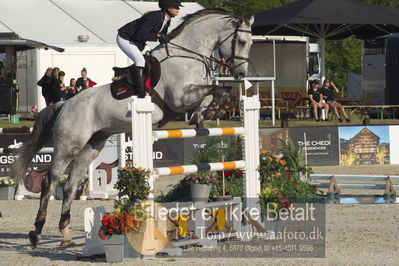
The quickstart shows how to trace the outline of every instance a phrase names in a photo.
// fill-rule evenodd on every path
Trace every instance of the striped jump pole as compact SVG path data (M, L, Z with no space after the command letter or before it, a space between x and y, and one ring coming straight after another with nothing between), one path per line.
M217 136L240 135L244 135L246 130L242 127L233 127L231 128L210 128L192 129L170 130L158 130L153 132L153 137L155 141L162 139L186 138L190 138L200 136Z
M0 148L0 154L7 153L11 153L18 152L18 148ZM40 154L47 153L54 153L54 148L52 147L46 147L42 148L39 152L36 152Z
M0 128L0 135L3 134L27 134L32 133L33 129L33 128L26 127L22 127L20 128Z
M193 165L188 165L168 167L155 168L154 171L157 176L165 176L181 174L187 174L201 172L218 171L222 170L237 169L244 169L245 167L245 161L233 161L231 162L212 163L208 163Z

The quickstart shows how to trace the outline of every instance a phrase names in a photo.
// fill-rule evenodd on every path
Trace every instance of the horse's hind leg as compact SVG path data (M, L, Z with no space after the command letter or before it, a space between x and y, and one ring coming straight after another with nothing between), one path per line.
M63 201L61 216L59 224L59 229L63 236L63 239L61 243L62 246L66 246L73 245L73 242L71 238L69 233L70 213L71 206L72 202L75 197L78 186L80 182L85 175L87 171L89 165L98 155L101 150L104 146L107 138L101 140L90 140L82 150L74 159L72 163L72 168L69 176L68 181L64 188Z
M42 187L40 203L39 209L37 215L35 222L35 230L29 232L29 239L32 245L35 247L39 241L43 226L44 226L47 212L48 202L51 196L51 192L55 190L56 185L68 166L72 159L72 158L66 156L59 151L54 154L53 158L53 162L51 166L48 174L42 181Z

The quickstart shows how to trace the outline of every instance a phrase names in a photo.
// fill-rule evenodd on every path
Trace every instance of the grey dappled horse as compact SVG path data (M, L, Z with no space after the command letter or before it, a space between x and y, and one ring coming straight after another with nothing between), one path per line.
M59 228L64 237L60 245L69 245L73 243L69 234L70 210L72 201L75 196L78 184L86 174L89 165L98 155L105 144L108 137L112 135L131 131L131 119L128 108L130 98L118 101L111 97L109 84L103 86L86 89L70 100L52 105L40 112L34 126L32 138L21 146L19 157L12 167L12 177L18 180L22 179L33 156L47 143L52 141L54 145L54 151L52 163L47 177L43 178L40 205L35 222L35 230L29 233L29 238L33 246L37 246L45 221L48 203L51 193L55 188L60 178L70 165L68 181L64 188L63 202ZM199 106L204 97L211 94L214 87L209 73L208 60L214 50L218 50L222 57L226 58L232 73L236 78L244 77L247 73L249 49L252 43L251 36L251 26L253 22L253 16L249 19L238 17L223 10L207 9L187 16L182 24L170 33L171 41L168 45L169 59L164 45L160 45L151 53L161 62L162 72L161 79L155 89L172 111L179 113L190 111ZM157 106L153 116L153 124L157 124L166 114Z

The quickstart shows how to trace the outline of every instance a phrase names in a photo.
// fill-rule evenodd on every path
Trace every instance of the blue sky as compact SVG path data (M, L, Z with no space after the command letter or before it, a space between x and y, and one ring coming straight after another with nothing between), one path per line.
M356 126L352 127L339 127L339 139L344 138L342 139L348 140L357 134L361 130L366 127L367 128L380 137L380 143L385 142L385 143L389 143L389 126Z

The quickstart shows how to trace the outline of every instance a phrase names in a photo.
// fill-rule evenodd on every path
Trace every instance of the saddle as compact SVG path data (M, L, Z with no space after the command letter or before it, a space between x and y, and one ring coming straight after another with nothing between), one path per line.
M114 77L110 87L113 98L120 100L124 99L133 95L138 95L135 91L135 87L131 78L135 65L130 65L132 66L122 68L116 67L113 68L114 72ZM154 57L150 55L144 55L145 61L145 70L146 80L145 85L150 96L152 90L158 83L160 79L161 73L161 69L159 61Z
M103 162L96 167L96 169L101 169L105 171L106 173L107 184L110 184L112 179L112 168L113 168L117 167L119 163L119 159L117 159L117 160L111 163L107 163Z
M42 182L43 178L47 175L48 171L48 169L44 169L46 170L38 171L34 170L29 173L24 180L24 184L26 189L31 192L33 193L37 193L41 192Z

